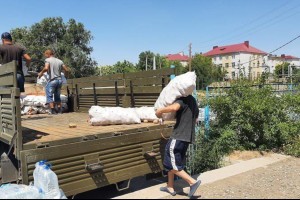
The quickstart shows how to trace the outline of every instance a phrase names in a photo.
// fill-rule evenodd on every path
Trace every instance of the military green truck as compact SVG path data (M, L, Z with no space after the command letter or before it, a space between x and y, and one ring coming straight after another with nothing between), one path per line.
M68 197L77 194L112 184L116 184L118 191L128 187L132 178L149 174L160 174L163 168L162 163L164 148L167 141L163 137L169 137L174 126L174 122L168 122L163 125L151 123L145 123L133 125L90 126L88 122L88 110L92 105L131 107L153 106L162 89L170 80L170 75L175 73L175 69L165 69L154 71L132 73L107 76L82 78L69 80L66 89L69 100L69 106L72 112L66 114L51 116L47 115L29 116L21 116L20 94L16 81L16 62L0 66L0 137L1 163L0 184L13 182L28 184L33 181L33 171L35 167L35 163L41 160L46 160L52 165L52 169L58 176L60 186ZM126 181L126 187L121 188L117 183ZM71 128L70 124L74 124L76 128Z

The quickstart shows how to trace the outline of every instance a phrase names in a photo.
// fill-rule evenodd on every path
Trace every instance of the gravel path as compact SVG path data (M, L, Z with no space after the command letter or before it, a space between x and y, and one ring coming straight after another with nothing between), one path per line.
M300 199L300 158L287 158L289 159L268 166L264 168L260 168L247 172L222 180L213 183L202 185L196 193L196 198L209 199L211 198L216 199L230 199L234 198L243 199L268 199L272 198L289 199ZM182 193L174 197L170 196L169 195L168 199L178 199L187 198L186 194Z

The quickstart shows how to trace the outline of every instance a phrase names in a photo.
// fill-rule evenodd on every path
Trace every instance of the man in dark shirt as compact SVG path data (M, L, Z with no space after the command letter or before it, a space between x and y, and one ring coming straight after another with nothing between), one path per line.
M194 179L184 171L184 163L186 154L189 144L195 142L195 127L199 114L199 110L196 101L194 97L190 95L190 96L177 99L173 105L163 108L157 110L156 113L157 117L161 118L164 113L176 112L176 124L170 139L167 145L165 150L164 165L166 171L168 171L168 183L167 187L162 187L161 191L167 192L174 196L177 194L174 190L174 179L175 175L179 176L187 182L190 186L189 197L192 197L202 182L199 179L198 181Z
M24 73L23 75L22 61L23 57L26 61L27 68L29 66L31 61L31 57L26 53L25 49L13 44L12 41L12 36L8 33L6 32L1 35L2 43L3 45L0 46L0 50L1 62L2 65L13 61L17 61L17 78L18 88L20 88L20 92L25 92L24 84L25 82Z

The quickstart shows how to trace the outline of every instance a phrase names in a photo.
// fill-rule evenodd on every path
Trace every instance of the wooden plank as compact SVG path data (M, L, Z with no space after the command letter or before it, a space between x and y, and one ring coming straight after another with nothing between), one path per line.
M97 88L98 87L107 87L114 88L115 86L115 80L109 80L105 81L101 81L93 82L88 82L78 83L78 87L81 89L82 88L92 88L94 83L95 83L95 87ZM126 87L124 86L124 82L123 80L119 81L116 80L118 84L118 88Z
M142 78L132 79L133 86L151 86L153 85L162 86L163 80L162 82L162 77L145 77L147 78ZM126 82L126 83L127 88L130 84L130 79L127 79ZM166 81L170 79L171 78L166 77Z
M0 86L12 86L13 88L15 81L15 77L12 73L11 75L4 76L0 76Z
M133 73L128 73L124 75L124 78L127 79L141 78L148 77L155 77L168 76L172 74L175 74L175 69L167 68L166 69L154 70L148 71L144 71Z
M83 83L90 82L95 82L109 80L119 80L124 78L123 75L124 74L113 74L115 75L101 76L88 77L73 79L73 84Z
M159 93L157 94L161 93L162 89L161 87L143 86L145 87L134 87L133 90L134 94L141 93L148 93L152 94Z
M103 96L103 94L107 95L109 94L114 95L115 93L115 88L105 88L101 89L96 89L96 94L98 95L102 94ZM79 95L93 95L94 93L93 87L92 89L78 89ZM125 90L125 88L118 88L119 94L124 94Z
M9 74L14 74L16 77L17 66L16 68L17 64L16 66L16 61L13 61L13 62L5 64L0 67L0 76L5 76Z

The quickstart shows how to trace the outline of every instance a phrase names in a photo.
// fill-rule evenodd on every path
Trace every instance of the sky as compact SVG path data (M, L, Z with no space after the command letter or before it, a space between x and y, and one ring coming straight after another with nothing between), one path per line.
M90 43L94 50L91 56L101 66L114 64L119 61L126 60L137 64L140 52L149 51L163 55L172 54L183 52L188 55L188 45L192 43L192 53L204 53L211 50L213 46L221 46L242 43L249 40L250 45L266 52L271 52L300 35L300 0L294 0L25 0L17 0L9 1L0 0L1 6L1 12L0 33L16 28L29 27L47 17L62 17L66 23L71 18L84 24L85 28L90 31L94 38ZM285 54L300 57L300 38L288 45L273 53L277 55Z

